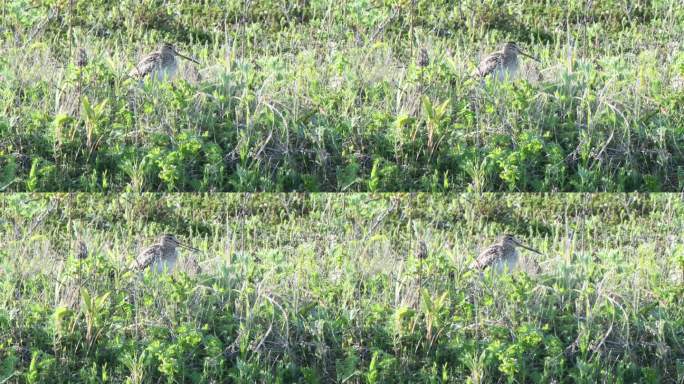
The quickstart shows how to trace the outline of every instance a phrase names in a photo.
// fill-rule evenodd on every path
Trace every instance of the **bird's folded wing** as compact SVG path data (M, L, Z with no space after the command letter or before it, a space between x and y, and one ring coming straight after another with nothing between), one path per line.
M129 72L129 76L134 77L143 77L147 75L153 71L159 61L159 54L155 53L144 58Z
M485 268L493 263L502 253L501 246L497 245L486 248L471 265L471 268L477 269L481 269Z
M487 57L481 61L478 67L472 74L483 77L489 74L500 64L502 59L501 55L495 54L496 55L491 55Z
M139 254L132 264L130 268L139 269L144 269L148 267L155 259L159 253L156 248L152 247L145 250Z

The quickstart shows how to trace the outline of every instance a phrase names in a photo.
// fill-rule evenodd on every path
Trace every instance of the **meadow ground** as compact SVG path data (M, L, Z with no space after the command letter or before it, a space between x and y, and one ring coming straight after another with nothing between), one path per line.
M683 383L684 377L684 245L681 238L684 202L675 195L573 194L466 194L449 196L434 194L287 194L118 194L0 194L0 363L0 382L138 383L177 382L211 383L230 382L388 382ZM180 271L171 276L133 273L124 268L138 252L162 232L171 232L200 250L197 256L204 271L193 276ZM483 276L465 268L478 252L501 232L512 232L542 252L539 272ZM74 242L80 238L88 245L90 256L84 260L75 259ZM427 242L427 257L421 261L414 254L419 240Z
M538 1L328 0L202 1L56 1L4 0L0 8L0 190L15 191L629 191L680 191L684 186L684 8L679 0ZM165 40L200 59L201 65L185 63L175 84L140 86L125 75L142 56ZM522 79L499 86L481 83L468 76L482 56L512 39L540 58L542 63L524 62Z

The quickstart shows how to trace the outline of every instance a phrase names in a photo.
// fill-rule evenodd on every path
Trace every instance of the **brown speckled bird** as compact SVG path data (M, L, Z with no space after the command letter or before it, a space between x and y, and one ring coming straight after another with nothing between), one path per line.
M149 267L156 273L165 272L171 273L176 265L178 253L175 248L180 247L193 251L198 251L197 249L183 244L178 241L174 235L170 234L164 234L159 239L157 243L147 248L141 252L131 265L131 269L143 270Z
M522 51L518 45L514 42L507 42L500 51L493 52L484 58L473 72L472 76L483 78L492 75L496 80L501 81L507 78L512 78L517 74L519 63L518 54L528 57L539 62L539 59L528 54Z
M163 43L158 50L151 53L145 57L129 72L129 76L141 79L150 75L153 79L160 80L171 80L177 71L178 65L175 57L178 56L199 64L197 60L179 53L173 45L169 43Z
M529 247L523 244L512 235L506 234L499 237L496 243L492 244L484 250L470 266L471 269L483 270L491 266L497 274L506 270L511 271L518 265L518 253L516 249L519 246L538 254L542 254L537 250Z

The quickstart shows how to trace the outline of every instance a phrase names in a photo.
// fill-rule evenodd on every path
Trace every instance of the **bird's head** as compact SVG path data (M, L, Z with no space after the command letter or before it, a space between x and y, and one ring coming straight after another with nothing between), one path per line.
M512 41L509 41L504 44L503 50L509 52L516 53L521 52L521 50L517 43Z
M160 49L162 53L174 54L175 56L176 52L176 49L174 45L170 43L166 42L164 42L160 45Z
M200 63L196 60L183 54L179 53L177 49L173 44L166 42L165 42L161 44L160 52L161 50L162 55L170 54L173 55L178 56L196 63L198 64Z
M172 248L181 247L193 251L200 251L193 247L186 245L182 243L172 234L163 234L159 240L159 244L164 248Z
M174 248L181 245L177 238L172 234L163 234L159 239L159 244L163 247L169 247Z
M539 62L540 61L539 59L524 52L516 42L508 41L510 42L505 43L504 48L503 47L504 54L519 54L530 58Z
M505 234L501 236L500 240L501 244L505 247L514 247L519 246L526 249L538 254L541 254L541 252L533 248L529 247L524 244L512 234Z

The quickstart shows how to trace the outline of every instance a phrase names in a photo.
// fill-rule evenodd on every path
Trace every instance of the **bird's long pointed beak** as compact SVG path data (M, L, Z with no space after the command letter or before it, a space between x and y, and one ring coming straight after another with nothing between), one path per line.
M199 249L193 247L188 245L183 244L179 244L180 247L190 250L194 252L199 252Z
M180 57L184 58L197 64L200 64L200 62L196 60L195 59L184 55L176 51L175 50L176 55Z
M539 251L533 248L527 246L523 244L518 244L522 247L537 254L541 255L543 254Z
M533 56L521 51L519 51L519 53L534 60L538 62L541 62L537 57Z

